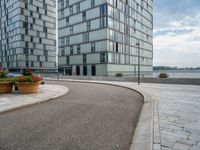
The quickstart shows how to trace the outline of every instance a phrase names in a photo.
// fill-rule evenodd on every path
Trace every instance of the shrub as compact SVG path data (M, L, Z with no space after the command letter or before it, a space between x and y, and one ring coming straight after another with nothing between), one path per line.
M18 76L20 77L15 77L14 81L17 82L37 82L42 80L43 79L39 76Z
M13 82L12 78L0 78L0 82Z
M0 78L2 79L6 79L7 78L8 70L4 70L0 68Z
M25 76L33 76L33 70L31 69L27 69L22 71L24 72L22 74Z
M118 77L122 77L124 75L122 73L118 73L114 76Z
M162 78L168 78L170 76L168 74L164 73L160 73L159 77Z

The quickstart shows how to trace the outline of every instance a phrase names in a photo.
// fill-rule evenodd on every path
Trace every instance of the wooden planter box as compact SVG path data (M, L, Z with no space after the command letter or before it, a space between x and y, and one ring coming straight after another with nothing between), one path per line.
M39 84L40 86L41 81L37 82L16 82L16 87L17 85L20 94L30 94L37 93L39 89Z
M11 93L13 88L13 83L8 81L3 81L5 82L0 82L0 94L9 93Z

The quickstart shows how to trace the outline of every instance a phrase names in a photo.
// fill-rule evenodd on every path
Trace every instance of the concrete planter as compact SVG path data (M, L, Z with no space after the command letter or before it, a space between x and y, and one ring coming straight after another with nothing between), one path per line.
M17 85L20 94L30 94L37 93L39 89L39 84L40 86L41 81L37 81L39 82L16 82L16 87Z
M0 94L11 93L12 92L13 84L12 82L8 81L2 81L4 82L0 82Z

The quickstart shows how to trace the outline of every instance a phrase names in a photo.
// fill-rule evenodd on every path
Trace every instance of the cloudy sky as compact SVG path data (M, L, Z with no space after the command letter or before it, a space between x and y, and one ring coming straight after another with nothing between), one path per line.
M154 0L154 66L168 66L189 67L200 67L200 0Z

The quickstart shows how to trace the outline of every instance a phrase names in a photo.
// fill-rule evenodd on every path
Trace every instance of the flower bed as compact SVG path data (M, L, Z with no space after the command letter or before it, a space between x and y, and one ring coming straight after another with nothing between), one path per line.
M23 72L23 76L16 77L14 80L16 85L18 89L20 94L28 94L37 93L39 89L39 86L41 82L42 78L39 76L35 76L33 75L31 70L26 70Z
M8 78L7 76L8 70L6 70L0 69L0 94L5 93L11 93L13 89L13 87L14 83L17 88L14 89L18 89L19 93L22 94L26 94L37 93L39 89L39 86L42 80L43 79L39 76L34 76L32 71L31 69L25 70L23 72L22 76L17 77L13 78Z

